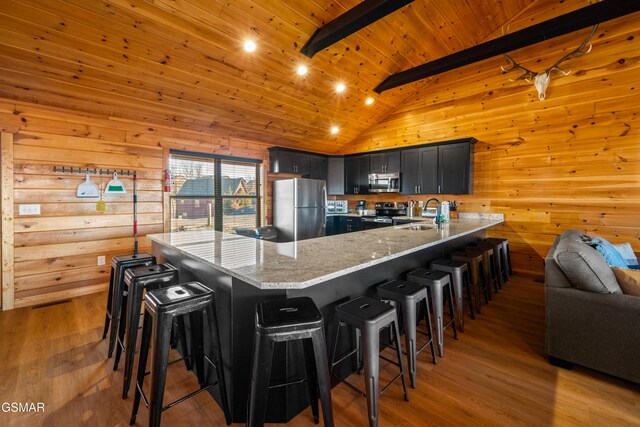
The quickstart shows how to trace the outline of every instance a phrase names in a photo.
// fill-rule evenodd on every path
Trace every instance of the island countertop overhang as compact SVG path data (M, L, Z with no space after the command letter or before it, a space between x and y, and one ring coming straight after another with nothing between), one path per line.
M222 272L261 289L304 289L356 271L435 246L481 231L503 222L501 215L493 216L455 219L441 228L413 227L409 224L286 243L270 242L237 235L208 230L147 235L154 245L160 245L167 251L176 251L189 258L200 261Z

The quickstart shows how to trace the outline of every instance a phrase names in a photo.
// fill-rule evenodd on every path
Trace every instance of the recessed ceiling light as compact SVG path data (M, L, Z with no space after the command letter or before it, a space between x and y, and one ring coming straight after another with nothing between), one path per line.
M374 103L374 99L373 97L369 97L365 100L365 104L368 105L370 105Z
M338 83L335 89L337 93L342 93L346 88L346 86L342 83Z
M332 135L333 133L334 135L338 133L339 131L339 127L335 126L333 126L330 131Z
M253 52L256 50L257 46L254 40L246 40L244 44L244 50L247 52Z
M308 70L308 68L304 65L299 65L297 69L297 74L301 76L303 76L307 74Z

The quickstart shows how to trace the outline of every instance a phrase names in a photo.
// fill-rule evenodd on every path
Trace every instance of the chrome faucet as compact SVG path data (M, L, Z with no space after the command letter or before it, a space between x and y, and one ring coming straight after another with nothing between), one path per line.
M431 198L426 201L424 208L425 210L429 207L428 206L431 201L435 201L437 204L436 209L436 213L435 222L437 226L438 230L442 228L441 215L441 202L436 198Z

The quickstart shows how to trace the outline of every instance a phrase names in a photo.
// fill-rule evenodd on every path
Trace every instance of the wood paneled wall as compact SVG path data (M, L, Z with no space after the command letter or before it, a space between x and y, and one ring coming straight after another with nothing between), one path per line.
M501 56L438 76L415 97L343 149L347 153L420 144L473 136L479 140L475 147L475 193L469 196L441 196L441 199L458 199L463 211L504 212L506 219L504 225L495 228L492 233L510 239L514 268L518 271L539 274L543 271L543 259L557 234L568 228L576 228L618 242L629 241L636 251L640 250L640 101L640 20L637 14L602 24L593 38L593 52L563 63L563 68L573 72L566 78L554 72L545 101L539 101L532 83L523 81L509 82L519 74L502 74L499 67L508 64ZM590 29L586 29L514 52L510 55L528 68L538 71L543 70L581 43ZM513 22L512 31L545 18L545 10L528 10L527 16L533 22ZM381 195L366 197L371 200L406 200L414 197ZM349 196L353 201L363 197Z
M265 144L175 129L128 122L0 99L0 129L6 135L12 135L12 166L13 202L6 224L13 223L15 247L14 281L4 279L4 309L45 303L105 289L108 284L111 256L133 252L133 228L132 179L121 176L128 193L104 195L107 208L105 213L96 212L96 199L80 199L76 197L76 187L85 179L83 174L53 173L53 166L130 169L138 172L138 214L140 251L150 250L150 243L145 234L163 232L163 175L169 149L175 149L261 159L268 168L268 152ZM19 216L19 204L40 204L42 214L35 216ZM96 258L101 255L106 255L106 264L98 267ZM99 184L100 178L94 175L92 181Z

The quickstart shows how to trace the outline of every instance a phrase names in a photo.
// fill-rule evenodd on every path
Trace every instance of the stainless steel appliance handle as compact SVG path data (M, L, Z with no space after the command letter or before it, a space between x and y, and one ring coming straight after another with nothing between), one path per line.
M326 187L325 185L322 189L324 197L324 215L323 228L326 228L327 218L328 220L327 212L328 200L328 196Z

